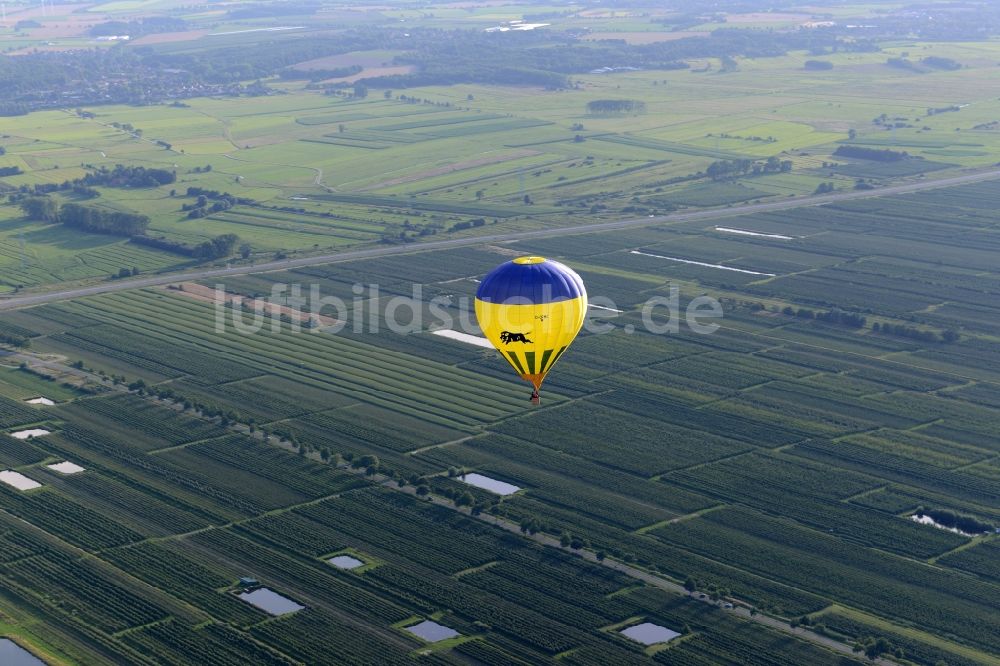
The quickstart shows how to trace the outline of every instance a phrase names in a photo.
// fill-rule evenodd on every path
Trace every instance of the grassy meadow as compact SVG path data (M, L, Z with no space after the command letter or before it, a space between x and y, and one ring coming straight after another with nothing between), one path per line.
M100 188L99 206L149 215L149 234L191 245L230 232L252 247L254 257L329 250L393 239L415 240L440 233L480 233L476 230L448 232L455 224L480 217L497 224L490 232L611 219L633 213L663 213L679 207L726 205L766 197L810 194L821 184L848 191L861 178L876 186L903 178L933 177L993 164L1000 145L1000 85L993 74L1000 51L997 42L898 44L877 53L840 53L823 56L834 68L807 72L803 64L814 57L802 52L775 58L739 59L736 71L722 71L717 60L686 70L629 72L575 76L573 89L554 91L528 87L462 85L394 90L370 89L364 99L323 95L299 83L272 83L282 94L267 97L195 98L178 105L93 107L89 119L68 111L45 111L3 120L1 166L19 167L24 173L0 178L3 190L75 179L100 166L140 165L177 171L177 183L153 188ZM0 206L0 289L35 288L54 283L101 280L125 267L147 272L182 268L184 258L109 238L26 222L16 206ZM741 178L747 197L733 196L731 183L713 181L702 173L718 159L765 160L771 156L792 162L792 171ZM192 221L182 209L188 186L226 192L258 202ZM901 55L950 57L964 65L960 71L914 72L888 66L885 59ZM916 158L899 164L837 158L833 153L843 143L905 152ZM588 115L586 104L596 99L633 99L646 103L640 115ZM884 114L899 128L872 123ZM114 125L140 128L141 137Z

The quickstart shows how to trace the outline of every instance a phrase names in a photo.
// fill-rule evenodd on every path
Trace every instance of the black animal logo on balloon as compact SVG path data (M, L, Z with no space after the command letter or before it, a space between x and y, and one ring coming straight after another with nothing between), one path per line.
M506 331L502 331L500 334L500 340L505 344L509 344L515 342L520 342L526 344L533 344L533 342L526 337L531 332L525 333L513 333Z

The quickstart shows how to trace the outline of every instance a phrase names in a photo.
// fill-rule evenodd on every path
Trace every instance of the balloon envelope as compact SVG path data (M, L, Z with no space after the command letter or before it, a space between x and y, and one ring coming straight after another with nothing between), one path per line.
M478 322L484 334L521 377L539 389L546 375L580 331L587 308L587 294L580 276L562 263L536 256L526 256L504 263L495 269L482 280L476 294L475 307Z

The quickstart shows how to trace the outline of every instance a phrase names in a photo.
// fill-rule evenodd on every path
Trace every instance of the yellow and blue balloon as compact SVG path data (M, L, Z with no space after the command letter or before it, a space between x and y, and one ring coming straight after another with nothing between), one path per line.
M475 309L479 325L485 336L523 379L533 384L532 401L537 404L541 386L547 374L577 335L583 323L587 308L587 294L582 280L576 272L561 263L538 256L526 256L514 259L497 267L482 280L476 294Z

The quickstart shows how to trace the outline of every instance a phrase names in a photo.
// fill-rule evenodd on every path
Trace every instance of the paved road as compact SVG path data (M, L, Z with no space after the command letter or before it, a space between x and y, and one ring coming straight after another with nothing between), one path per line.
M610 222L442 240L403 245L387 246L248 265L200 270L104 283L94 286L30 295L10 297L0 301L1 310L137 288L157 286L183 281L191 281L291 269L323 264L400 254L537 238L590 233L705 219L714 219L756 213L777 211L866 198L880 197L972 183L1000 178L1000 168L934 180L923 180L871 190L852 191L783 199L778 201L680 213L663 216L635 218Z

